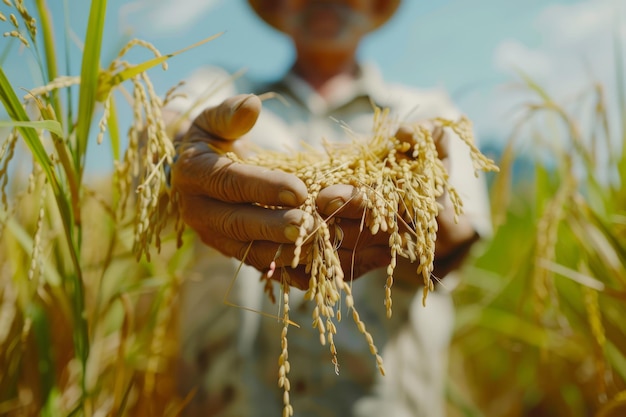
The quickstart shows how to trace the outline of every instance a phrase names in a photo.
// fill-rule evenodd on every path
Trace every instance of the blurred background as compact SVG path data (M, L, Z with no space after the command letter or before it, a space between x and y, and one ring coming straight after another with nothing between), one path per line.
M495 236L475 253L465 269L465 279L455 293L458 309L448 391L450 416L626 416L626 172L626 0L405 0L391 22L368 38L360 53L364 60L376 62L387 80L419 87L442 87L473 122L482 151L495 158L502 171L489 177ZM219 65L234 73L244 69L251 78L274 78L286 71L292 60L289 46L281 35L263 24L252 14L244 0L108 0L100 65L107 66L127 41L136 37L150 42L165 55L221 32L219 38L170 59L167 72L155 67L148 72L157 92L161 95L203 65ZM123 398L132 415L140 415L169 396L167 349L154 349L155 328L167 333L176 319L159 313L175 302L175 281L160 275L174 276L176 267L190 262L191 257L164 252L175 261L140 265L123 288L131 296L119 305L118 292L111 289L111 309L103 309L104 335L124 334L101 345L114 350L126 339L129 370L120 378L111 359L97 370L126 388L115 388L115 398ZM0 346L7 349L1 359L13 364L0 380L0 416L27 398L50 411L64 392L63 384L48 372L54 361L69 361L64 355L42 358L36 347L12 357L15 337L27 345L29 331L7 305L20 298L7 288L0 291ZM49 2L61 74L80 75L90 2L74 0ZM15 41L6 41L2 50L2 67L16 91L46 84L34 55ZM137 325L135 338L128 338L128 302L141 303L147 290L157 288L165 281L171 284L134 317L139 324L143 313L157 317L144 329ZM97 178L112 171L111 146L91 146L87 155L87 174ZM124 133L132 121L131 112L119 112L119 130ZM153 57L149 52L140 50L129 53L128 60L139 62ZM43 374L48 382L28 396L23 392ZM39 367L23 368L26 358L39 358ZM50 319L47 326L71 326L67 321ZM99 277L119 275L121 264ZM72 342L58 342L56 350L71 349ZM124 377L142 381L125 386ZM31 341L39 347L48 336ZM94 396L93 410L103 401ZM116 225L103 225L110 234ZM159 367L150 362L158 356Z
M519 106L528 96L516 86L519 71L526 74L558 100L572 101L593 83L600 82L605 88L611 111L616 111L618 86L615 41L625 37L624 21L626 14L624 0L536 0L503 2L495 0L432 0L428 1L404 1L390 22L367 39L361 50L361 58L378 64L387 80L418 87L440 87L448 91L455 102L474 121L477 134L484 145L502 146L510 134L519 112ZM244 69L251 78L274 78L286 71L292 62L291 49L285 37L261 22L251 11L244 0L108 0L102 63L110 62L129 39L138 38L151 42L164 54L176 51L212 35L223 33L218 39L172 60L168 71L152 70L150 75L158 91L162 93L186 77L195 69L204 65L220 65L232 72ZM80 68L83 43L90 3L65 0L48 3L55 25L60 57L69 49L68 73L77 74ZM36 73L33 57L15 44L4 64L5 70L16 85L26 88L42 84L41 76Z

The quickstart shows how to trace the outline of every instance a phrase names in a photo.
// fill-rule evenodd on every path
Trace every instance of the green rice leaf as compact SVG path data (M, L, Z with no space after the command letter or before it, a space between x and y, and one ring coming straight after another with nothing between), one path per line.
M47 130L59 136L63 137L63 131L61 126L59 122L51 120L44 120L42 121L30 121L26 122L18 121L0 121L0 128L5 127L13 128L14 127L29 127L35 129L42 129Z
M543 327L526 320L519 316L508 311L497 308L488 307L483 310L480 320L480 326L494 330L514 340L518 340L527 344L541 349L546 348L558 355L574 360L578 360L587 354L586 348L573 340L569 339L555 331Z
M52 132L59 129L60 125L56 122L51 120L41 121L31 121L25 111L3 70L0 67L0 99L3 103L12 121L6 123L14 123L16 127L20 132L35 159L44 171L54 193L58 208L64 223L64 227L73 258L73 263L79 270L79 261L73 245L73 215L68 201L61 186L53 164L34 129L32 124L43 124L50 127Z
M29 118L13 89L2 68L0 68L0 99L5 107L9 116L13 122L21 125L16 125L34 157L44 170L56 194L61 192L58 180L51 161L36 132L29 126L23 125L23 123L33 123Z
M29 318L32 322L32 326L33 332L36 342L38 358L38 368L41 386L40 387L42 396L44 400L44 404L48 403L48 397L55 385L55 377L54 360L52 352L49 348L52 344L52 339L50 333L51 326L49 322L44 308L36 302L32 302L28 307L26 313Z
M622 352L618 348L611 340L607 340L606 347L606 354L612 366L622 379L626 380L626 358Z
M626 265L626 248L620 238L616 233L615 228L608 224L593 211L586 206L583 206L579 208L587 214L587 218L590 224L594 226L602 235L606 240L610 247L619 258L621 265Z
M81 81L79 94L78 117L76 131L77 147L75 155L75 164L80 178L82 175L84 162L93 114L96 102L96 95L100 70L100 56L106 12L107 0L92 0L86 35L85 44L81 68Z
M544 212L545 206L551 199L554 195L555 192L554 179L555 174L549 169L541 165L537 164L535 167L535 194L536 214L540 215Z
M41 38L43 39L48 83L58 77L58 67L56 59L57 52L56 51L54 39L54 33L51 16L45 0L36 0L36 5L39 17L39 26L41 29L42 34ZM60 115L62 114L62 110L58 92L55 90L51 92L51 98L52 105L56 114Z
M163 63L169 59L175 56L206 43L216 38L222 34L220 33L206 38L190 46L169 54L153 58L140 64L126 68L119 72L112 75L103 71L100 75L97 94L97 100L102 102L107 98L113 88L126 81L150 69Z
M111 149L114 161L119 161L121 156L121 146L120 148L121 139L117 114L116 101L111 99L108 119L107 121L108 131L111 143Z
M597 291L605 291L605 284L601 281L598 280L593 277L562 265L552 261L541 259L539 262L541 267L560 275L589 288L591 288Z
M72 281L76 292L75 301L75 318L78 324L74 332L76 336L76 348L84 366L88 352L87 331L87 326L83 316L83 288L81 267L75 239L74 216L67 198L59 182L54 166L34 129L26 126L17 126L34 158L44 171L54 193L56 203L62 219L66 240L75 274L69 277ZM18 122L31 122L3 71L0 67L0 99L3 103L11 119Z

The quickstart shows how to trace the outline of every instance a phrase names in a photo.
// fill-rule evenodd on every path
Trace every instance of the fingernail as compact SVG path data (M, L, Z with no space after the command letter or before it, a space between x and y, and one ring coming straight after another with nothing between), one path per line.
M232 103L232 107L231 108L233 113L235 113L244 103L247 100L254 95L250 94L247 94L245 95L244 95Z
M227 139L236 139L246 134L255 124L260 113L261 107L260 101L253 93L241 96L237 96L229 102L230 116L228 134Z
M300 233L299 227L292 225L288 225L284 230L284 234L286 238L293 242L295 242L297 239Z
M336 198L332 200L325 206L324 210L324 214L329 215L331 215L335 213L341 209L345 204L345 203L342 198Z
M293 207L294 207L298 206L298 202L294 193L288 190L281 190L278 195L280 203L286 206Z

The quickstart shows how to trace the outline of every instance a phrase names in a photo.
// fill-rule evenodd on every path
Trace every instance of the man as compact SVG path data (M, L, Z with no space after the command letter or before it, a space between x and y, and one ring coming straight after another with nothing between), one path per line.
M337 142L372 132L373 104L390 109L393 116L404 122L420 121L435 117L456 118L459 114L444 95L435 91L417 91L384 83L374 68L358 63L356 55L362 38L385 23L398 9L400 1L369 0L333 1L289 0L248 0L252 8L266 22L292 39L296 58L290 71L278 81L238 89L233 83L221 93L231 97L200 112L178 146L179 155L172 171L172 187L179 193L184 220L211 249L184 288L182 304L182 379L184 391L199 389L188 409L190 415L249 416L279 416L283 405L282 390L276 386L282 324L247 310L276 313L276 307L270 306L259 278L277 256L278 269L284 266L293 287L306 288L308 280L303 265L291 270L294 241L304 214L298 208L307 196L304 184L292 174L233 163L222 151L250 152L249 144L286 151L305 143L318 147L322 138ZM345 319L337 324L338 376L327 348L319 344L317 330L310 328L313 303L303 299L303 291L291 291L291 319L302 326L289 331L291 400L296 416L443 416L445 404L446 351L452 329L453 309L445 282L429 297L426 308L421 307L421 278L415 273L416 267L404 259L396 272L393 296L394 313L391 319L385 318L384 296L385 268L389 260L388 242L383 234L361 238L357 250L347 244L357 239L345 239L341 249L355 255L354 268L346 263L343 270L353 272L355 304L383 354L387 376L379 376L365 340L351 320ZM484 184L475 178L466 148L456 139L436 130L440 155L449 165L453 182L464 200L465 215L455 224L449 203L440 214L434 276L441 278L457 267L479 235L490 230ZM327 215L342 207L338 214L345 237L358 235L362 203L350 185L336 185L323 190L316 202L321 213ZM197 97L200 84L218 83L216 73L200 74L190 81ZM276 93L283 99L261 102L256 95L234 95L238 92ZM240 309L223 303L224 294L232 304L245 307ZM249 265L239 270L236 258ZM266 206L281 206L277 211Z

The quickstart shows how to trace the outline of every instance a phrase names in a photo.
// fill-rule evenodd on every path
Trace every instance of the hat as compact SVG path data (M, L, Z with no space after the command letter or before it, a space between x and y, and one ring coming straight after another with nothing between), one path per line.
M256 14L269 25L280 31L284 32L281 20L278 16L278 13L281 7L281 1L271 0L248 0L248 2ZM373 30L377 29L389 20L395 13L399 5L401 0L376 0L374 4L374 11L375 13Z

